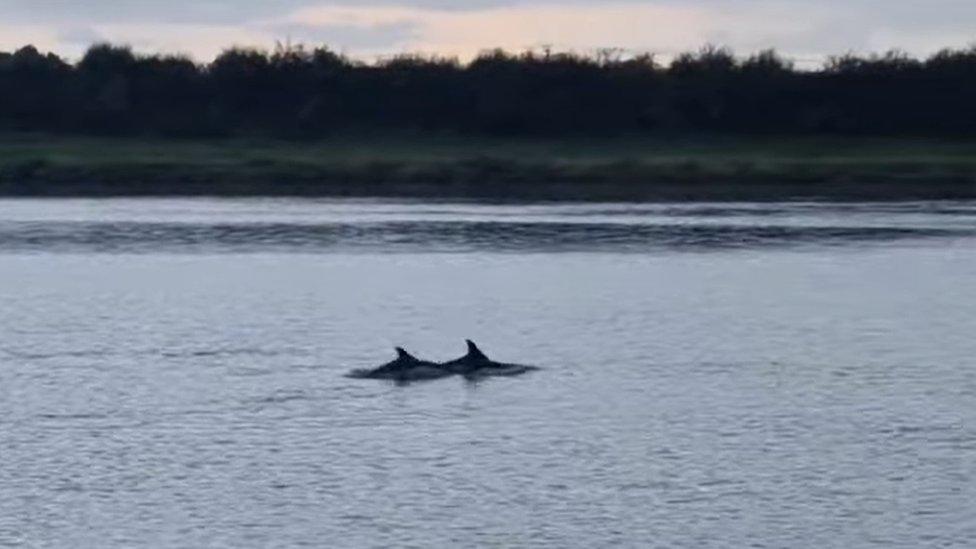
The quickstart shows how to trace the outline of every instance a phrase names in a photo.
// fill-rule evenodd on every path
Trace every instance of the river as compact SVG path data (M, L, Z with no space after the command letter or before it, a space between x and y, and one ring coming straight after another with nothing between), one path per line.
M0 200L0 547L678 547L863 548L972 547L976 540L976 202L923 202L884 204L490 204L339 200L51 200ZM399 345L428 360L447 360L462 355L468 337L494 358L543 368L524 377L470 382L457 378L404 386L344 378L347 370L382 364Z

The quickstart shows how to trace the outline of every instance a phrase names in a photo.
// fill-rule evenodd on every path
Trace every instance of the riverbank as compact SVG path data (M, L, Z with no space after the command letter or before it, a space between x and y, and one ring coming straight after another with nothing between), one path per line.
M546 139L496 139L431 135L359 136L307 142L236 139L218 140L184 140L81 137L28 134L0 134L0 196L324 196L544 200L778 200L789 199L884 200L976 198L976 142L890 138L830 138L701 136Z

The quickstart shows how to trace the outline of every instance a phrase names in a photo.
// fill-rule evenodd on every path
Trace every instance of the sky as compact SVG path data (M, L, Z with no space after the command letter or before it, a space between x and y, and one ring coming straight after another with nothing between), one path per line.
M650 52L664 58L708 44L732 47L740 55L772 47L803 64L818 63L831 54L879 52L897 48L922 57L945 47L961 48L976 44L976 0L601 0L82 0L0 0L0 50L10 51L28 43L76 60L91 43L107 41L130 45L138 51L188 54L198 61L209 61L228 45L272 49L277 41L329 46L334 50L367 60L406 51L469 58L486 49L498 47L515 51L549 46L554 49L592 52L604 48L619 48L627 52Z

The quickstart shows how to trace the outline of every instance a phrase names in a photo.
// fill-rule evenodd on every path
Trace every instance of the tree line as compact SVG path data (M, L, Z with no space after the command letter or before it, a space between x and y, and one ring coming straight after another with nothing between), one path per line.
M513 135L538 135L701 131L798 134L965 135L976 131L976 49L943 51L925 60L897 52L866 56L847 55L832 58L818 70L801 70L771 50L740 59L727 49L712 47L680 55L668 65L659 64L652 55L622 56L609 51L594 56L546 51L515 54L498 50L486 52L466 64L448 58L402 55L374 63L361 63L324 48L285 47L271 52L230 48L207 65L180 56L135 54L127 47L104 44L92 46L76 64L29 46L12 53L0 52L0 130L124 135L207 136L254 135L313 138L349 131L395 129Z

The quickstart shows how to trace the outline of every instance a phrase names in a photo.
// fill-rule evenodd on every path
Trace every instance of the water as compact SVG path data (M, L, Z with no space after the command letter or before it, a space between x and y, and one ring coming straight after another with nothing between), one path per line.
M25 547L602 547L972 547L976 541L976 203L652 205L495 205L312 201L218 200L0 201L0 546ZM469 336L493 357L544 367L527 377L470 384L458 378L405 387L345 379L344 371L386 362L399 344L426 358L445 360L460 355Z

